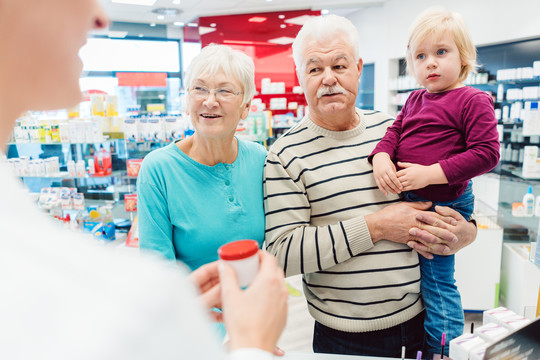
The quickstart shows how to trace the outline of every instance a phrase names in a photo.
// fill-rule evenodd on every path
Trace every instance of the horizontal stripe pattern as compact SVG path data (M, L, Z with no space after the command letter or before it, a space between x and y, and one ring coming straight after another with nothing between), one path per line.
M356 110L362 121L354 130L337 132L329 131L314 124L308 116L274 143L268 154L265 169L265 179L266 249L276 255L287 276L303 273L303 284L310 313L320 323L341 331L360 332L384 329L411 319L422 310L419 292L420 274L417 254L405 245L383 240L373 245L364 217L398 201L398 197L393 195L385 196L378 189L373 177L372 167L366 159L394 119L381 112Z

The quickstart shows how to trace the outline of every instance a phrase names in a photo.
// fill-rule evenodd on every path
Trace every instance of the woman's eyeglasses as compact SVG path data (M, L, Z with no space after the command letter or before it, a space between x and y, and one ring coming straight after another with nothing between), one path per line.
M201 86L195 86L188 89L189 95L198 100L205 100L209 97L210 93L213 93L217 101L229 101L233 99L238 95L243 94L243 92L235 92L231 89L223 88L211 89Z

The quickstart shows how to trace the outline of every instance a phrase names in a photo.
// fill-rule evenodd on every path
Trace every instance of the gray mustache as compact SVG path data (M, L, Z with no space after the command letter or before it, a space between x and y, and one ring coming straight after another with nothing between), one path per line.
M322 87L317 90L317 98L320 98L325 95L332 94L346 94L346 90L342 87L338 85L334 85L336 86L328 87Z

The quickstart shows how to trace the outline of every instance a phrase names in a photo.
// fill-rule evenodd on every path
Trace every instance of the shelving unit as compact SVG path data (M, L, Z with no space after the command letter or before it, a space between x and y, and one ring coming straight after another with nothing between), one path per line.
M304 94L288 91L284 93L258 94L254 97L255 101L259 100L264 104L265 110L270 112L271 118L268 125L269 130L270 135L267 140L267 146L269 146L279 137L293 125L304 116L307 106ZM282 104L286 108L273 108L271 105L272 100L277 98L286 98L286 104ZM288 107L291 102L297 103L294 109L289 109Z
M34 142L22 143L10 142L8 146L8 159L27 156L38 159L46 159L52 156L58 156L60 173L33 175L20 173L20 177L31 193L40 193L42 188L54 188L59 187L76 188L78 193L83 194L86 206L113 205L113 216L117 219L132 220L133 216L125 211L123 199L124 195L135 191L135 179L130 179L127 175L126 165L127 153L124 140L107 138L99 142L85 143L74 143ZM88 173L88 159L94 159L91 149L98 152L101 147L111 154L111 172L103 175L92 175ZM68 160L84 161L84 176L69 174L67 167ZM60 211L65 215L70 212L73 216L73 208L63 208L55 211L54 216Z

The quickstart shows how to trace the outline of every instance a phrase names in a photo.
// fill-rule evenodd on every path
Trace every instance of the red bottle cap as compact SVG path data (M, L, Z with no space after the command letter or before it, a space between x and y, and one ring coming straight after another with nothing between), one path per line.
M258 243L254 240L238 240L226 244L222 246L218 249L218 254L221 260L239 260L250 257L258 252L259 248Z

